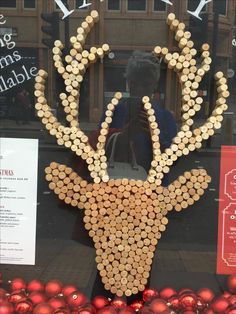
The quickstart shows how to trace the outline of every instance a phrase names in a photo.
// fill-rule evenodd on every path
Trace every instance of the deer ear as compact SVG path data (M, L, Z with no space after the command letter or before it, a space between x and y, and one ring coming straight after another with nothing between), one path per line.
M171 204L176 211L180 211L186 208L191 205L196 201L198 201L208 187L208 183L211 182L211 178L204 169L192 169L192 171L186 172L171 184L168 187L170 200Z
M66 203L71 205L74 207L78 207L82 209L84 208L84 204L87 199L86 194L88 185L87 181L82 179L77 173L72 170L73 169L65 165L54 162L52 162L49 166L45 168L46 179L49 183L49 188L54 191L54 193L58 195L58 198Z

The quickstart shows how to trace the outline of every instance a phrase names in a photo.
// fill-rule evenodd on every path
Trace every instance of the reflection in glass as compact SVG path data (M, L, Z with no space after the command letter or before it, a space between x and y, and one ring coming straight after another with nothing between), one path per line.
M0 7L5 8L16 8L16 0L0 0Z
M128 10L137 11L145 11L146 9L146 0L128 0Z
M108 5L107 3L108 10L120 10L120 0L108 0Z

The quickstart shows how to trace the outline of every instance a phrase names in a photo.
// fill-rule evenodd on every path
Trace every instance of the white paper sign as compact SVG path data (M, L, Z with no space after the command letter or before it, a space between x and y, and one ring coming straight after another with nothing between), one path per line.
M35 265L36 220L37 190L38 149L38 139L26 139L0 138L0 264L14 264Z

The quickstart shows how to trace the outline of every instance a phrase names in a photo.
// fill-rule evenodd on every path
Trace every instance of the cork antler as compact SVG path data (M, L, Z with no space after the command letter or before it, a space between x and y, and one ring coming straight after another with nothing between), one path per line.
M202 44L201 63L199 66L195 58L197 51L194 47L194 43L191 39L191 33L185 30L185 24L178 21L173 13L168 15L167 22L175 33L175 38L181 50L180 53L176 52L170 53L167 48L163 48L156 46L153 53L158 57L162 57L168 65L168 68L173 69L178 75L181 86L182 94L182 125L180 130L172 142L171 146L161 153L160 150L155 148L156 143L153 141L153 159L148 177L148 182L154 182L158 185L161 185L161 181L164 173L168 173L173 162L183 155L187 155L192 151L202 146L202 141L207 139L214 134L215 130L220 128L223 118L222 114L228 107L225 101L229 96L227 81L222 72L217 72L215 76L217 88L217 96L216 105L211 115L203 125L192 130L191 128L194 122L193 118L197 111L199 111L203 102L203 98L199 96L197 91L204 76L210 69L211 60L209 50L209 44Z
M53 51L53 58L55 67L64 80L65 88L66 92L60 94L60 98L66 114L66 119L69 124L68 127L61 124L52 112L50 107L47 103L45 92L45 86L47 74L44 70L39 70L35 86L35 95L37 98L37 102L35 106L38 115L41 119L47 130L49 130L50 134L56 137L58 145L63 145L70 149L87 162L90 173L95 183L102 181L106 182L110 179L107 174L107 162L105 154L105 146L107 131L107 127L110 122L110 116L108 116L102 126L98 139L97 150L94 150L89 143L88 138L84 132L80 129L78 119L80 88L85 73L88 66L96 62L98 58L102 59L105 54L109 52L109 46L105 44L98 48L92 47L89 51L84 49L85 40L93 25L99 20L98 11L92 11L90 15L86 17L77 30L77 36L72 36L70 39L72 46L68 55L66 55L65 60L62 59L64 46L61 41L55 40ZM121 97L121 93L116 93L108 107L116 105ZM107 115L111 112L109 111Z

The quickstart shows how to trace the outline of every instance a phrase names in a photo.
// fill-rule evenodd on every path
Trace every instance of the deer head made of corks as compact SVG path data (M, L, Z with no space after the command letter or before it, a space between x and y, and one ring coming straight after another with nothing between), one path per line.
M215 129L220 129L223 118L222 114L227 108L226 100L229 95L227 81L222 72L215 73L217 95L215 108L205 123L201 126L193 128L193 118L196 112L200 110L203 100L198 94L199 85L205 75L210 69L211 61L208 44L202 44L201 61L197 63L196 57L197 52L191 39L191 33L186 30L185 24L180 22L173 13L168 15L167 22L174 34L179 47L179 52L170 53L167 48L156 46L153 53L156 57L162 57L170 69L174 70L179 78L182 94L182 125L170 147L161 152L159 138L159 130L149 97L144 96L142 100L148 118L153 149L153 160L146 181L123 178L119 179L110 179L107 170L107 161L105 149L106 138L115 108L122 96L120 92L115 93L114 97L108 105L105 114L105 119L101 126L96 151L92 148L85 133L80 129L78 118L79 90L84 75L88 67L109 52L109 46L105 44L98 48L92 47L89 51L84 49L86 37L95 23L99 18L98 11L92 11L85 19L77 30L77 35L70 38L72 46L68 55L63 59L63 44L57 39L53 50L53 59L57 70L64 80L66 92L60 93L60 98L66 114L67 126L62 125L53 114L47 102L45 95L45 88L47 73L43 70L39 70L35 85L36 106L37 113L50 134L56 137L58 145L63 145L86 161L93 183L88 183L69 167L53 162L45 169L46 179L49 183L49 187L64 202L84 211L84 222L90 236L93 240L96 251L96 260L98 269L105 288L118 296L129 296L144 290L151 269L152 261L157 244L168 223L167 214L172 210L181 211L200 199L211 180L205 169L193 169L183 174L166 188L161 186L164 175L169 172L172 165L178 158L191 152L201 147L202 141L207 139L214 134Z

